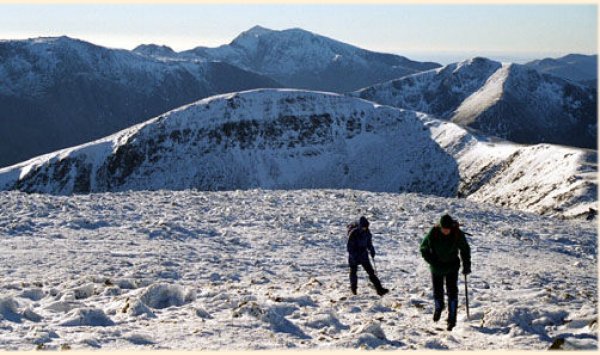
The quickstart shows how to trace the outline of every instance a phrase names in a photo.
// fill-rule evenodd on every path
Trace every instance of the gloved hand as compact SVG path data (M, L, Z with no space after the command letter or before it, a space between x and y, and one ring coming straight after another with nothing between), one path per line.
M372 252L371 254L371 258L373 258L374 260L375 256L375 252Z
M437 256L431 252L429 251L427 252L425 252L424 257L426 261L427 262L434 267L439 266L440 262Z
M471 273L471 269L470 266L463 266L462 274L464 275L468 275Z

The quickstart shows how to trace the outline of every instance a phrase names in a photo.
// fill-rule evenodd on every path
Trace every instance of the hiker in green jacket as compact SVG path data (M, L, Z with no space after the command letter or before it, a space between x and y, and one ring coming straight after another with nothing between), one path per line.
M434 300L435 308L433 318L434 322L440 321L441 313L444 308L444 281L445 279L448 304L448 310L447 329L451 330L455 327L456 323L458 300L458 274L460 266L459 253L462 260L462 273L468 275L471 271L470 248L464 234L459 228L459 224L450 217L447 213L441 217L439 224L433 227L425 237L421 243L420 248L421 255L430 266L432 276Z

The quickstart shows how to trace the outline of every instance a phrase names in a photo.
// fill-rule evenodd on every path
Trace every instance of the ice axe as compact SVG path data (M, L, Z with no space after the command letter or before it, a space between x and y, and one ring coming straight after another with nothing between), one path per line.
M464 274L465 296L466 300L466 307L467 319L470 320L469 305L468 293L467 280L467 276L468 275Z

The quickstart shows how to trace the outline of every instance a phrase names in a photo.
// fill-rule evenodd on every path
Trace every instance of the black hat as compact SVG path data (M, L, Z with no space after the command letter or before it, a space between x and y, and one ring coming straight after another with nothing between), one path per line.
M364 228L369 226L369 223L366 217L362 216L361 216L359 220L359 226L360 228Z
M453 227L455 222L454 221L451 217L450 215L446 214L440 218L440 224L442 228L451 228Z

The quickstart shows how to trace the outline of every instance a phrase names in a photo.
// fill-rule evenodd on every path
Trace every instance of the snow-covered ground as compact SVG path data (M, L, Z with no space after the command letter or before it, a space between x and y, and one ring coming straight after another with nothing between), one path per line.
M2 350L45 348L54 349L275 349L285 348L472 349L547 349L554 343L565 349L597 349L597 236L594 222L560 220L466 200L410 194L375 193L349 190L244 191L214 192L164 190L61 196L0 192L0 277L0 346ZM417 251L423 235L443 212L451 212L473 236L468 237L472 249L473 273L469 278L470 320L466 319L463 282L460 286L458 326L451 332L436 330L433 321L429 270ZM384 284L392 291L380 299L368 285L364 271L359 271L359 293L354 297L349 293L345 225L363 213L370 219L377 253L376 268Z

